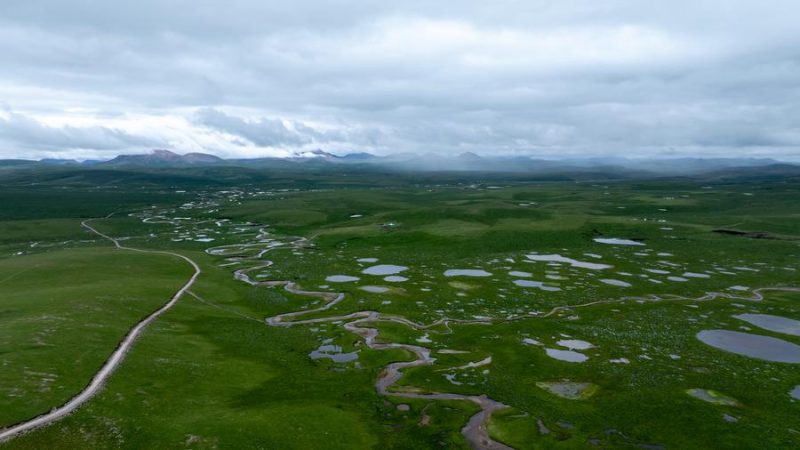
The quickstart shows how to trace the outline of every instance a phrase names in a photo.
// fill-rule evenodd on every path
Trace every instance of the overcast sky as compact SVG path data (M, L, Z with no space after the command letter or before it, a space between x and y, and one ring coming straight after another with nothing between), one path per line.
M165 148L179 152L202 151L226 157L277 155L318 148L338 153L365 151L381 154L407 152L556 155L615 155L766 156L800 161L800 4L795 0L607 0L375 1L355 0L135 0L1 0L0 5L0 157L109 158L117 154Z

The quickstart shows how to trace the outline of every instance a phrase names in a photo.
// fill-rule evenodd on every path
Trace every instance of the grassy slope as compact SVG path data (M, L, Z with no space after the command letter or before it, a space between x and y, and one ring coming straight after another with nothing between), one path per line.
M30 256L0 259L0 319L4 325L0 329L0 377L0 424L11 424L36 415L63 403L86 385L96 371L132 325L167 301L190 274L190 270L172 258L97 248L54 251Z

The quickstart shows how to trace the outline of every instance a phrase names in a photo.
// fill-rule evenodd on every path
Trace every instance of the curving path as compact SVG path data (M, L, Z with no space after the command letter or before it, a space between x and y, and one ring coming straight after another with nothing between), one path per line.
M36 428L48 425L67 416L76 410L98 393L117 367L122 363L127 352L149 324L175 305L193 284L201 272L200 268L193 260L180 254L167 251L145 250L122 246L118 240L98 231L88 223L93 219L82 221L81 225L90 231L112 242L117 249L133 251L143 253L164 254L180 258L189 263L194 269L194 273L190 278L173 296L167 303L135 325L128 333L98 371L87 386L79 393L64 404L46 413L34 418L14 425L0 431L0 442L16 437L20 434Z

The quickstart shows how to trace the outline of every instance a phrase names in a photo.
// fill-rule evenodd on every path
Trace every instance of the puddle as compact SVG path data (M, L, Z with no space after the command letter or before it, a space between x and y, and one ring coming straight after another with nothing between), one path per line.
M800 321L779 316L763 314L742 314L738 315L733 315L734 318L745 321L751 324L764 329L775 332L795 336L800 336Z
M429 334L427 333L424 334L424 335L416 339L416 342L421 343L432 343L433 341L429 338Z
M452 269L444 271L444 276L449 277L459 276L478 277L487 277L492 275L491 273L484 270L476 269Z
M554 349L546 348L545 350L547 355L551 358L567 362L580 363L585 362L589 357L581 353L570 350L566 350Z
M789 363L800 363L800 346L783 340L771 337L727 330L703 330L697 334L697 338L704 343L713 347L736 354L769 361Z
M403 282L408 280L408 278L407 277L392 275L394 276L390 276L384 277L384 281L391 282Z
M639 246L644 246L645 244L640 242L628 239L614 238L595 238L594 241L598 243L613 245Z
M383 293L387 292L391 289L390 288L382 286L377 286L367 285L369 286L364 286L360 287L361 290L372 293Z
M739 402L733 398L713 390L709 390L695 388L686 390L687 394L693 397L710 403L728 406L738 406Z
M800 385L797 385L790 391L789 395L794 399L800 400Z
M556 262L569 264L574 267L596 270L608 269L614 266L612 266L607 264L595 263L581 261L555 254L544 255L534 254L525 255L529 260L543 262Z
M683 277L692 278L710 278L710 275L702 273L686 272L682 274Z
M358 281L360 279L359 277L344 275L333 275L332 276L328 276L325 280L329 282L333 282L337 283L348 282Z
M557 345L567 348L571 350L587 350L595 347L594 345L586 341L575 339L564 339L557 341Z
M676 282L684 282L688 281L688 279L683 277L675 276L670 276L666 278L668 279L668 280Z
M340 346L329 344L324 344L317 349L309 353L309 357L314 360L326 358L333 360L335 362L340 363L352 361L358 359L358 352L342 353L342 348Z
M508 275L515 277L520 277L525 278L534 276L531 274L533 273L517 271L512 271L508 273L510 274Z
M537 386L553 394L563 398L572 399L586 399L590 397L598 390L598 386L592 383L584 382L577 382L563 381L561 382L536 382Z
M462 290L469 290L477 288L478 286L458 281L452 281L447 284L454 288Z
M521 341L525 344L528 345L536 345L538 346L543 345L542 343L535 339L531 338L525 338Z
M448 374L444 374L444 377L452 384L457 385L461 385L463 384L455 379L456 375L455 373L446 373Z
M378 265L367 268L362 271L363 274L372 275L394 275L409 269L405 266L394 265L388 264L381 264L383 265Z
M606 284L614 286L623 287L630 287L633 285L629 283L624 281L613 279L600 279L600 281Z
M513 280L514 284L521 287L532 288L537 288L546 291L559 291L562 290L558 287L544 285L544 283L539 281L527 280Z
M737 420L740 420L735 417L728 414L723 413L722 415L723 419L724 420L729 423L735 423L739 421Z
M357 258L357 262L364 263L374 263L378 261L378 258L359 258L358 260Z

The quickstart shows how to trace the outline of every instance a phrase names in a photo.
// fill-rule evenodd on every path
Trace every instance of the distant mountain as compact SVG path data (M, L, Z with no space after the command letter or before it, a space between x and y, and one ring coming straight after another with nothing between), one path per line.
M800 165L796 165L780 163L757 166L745 166L729 167L714 171L703 173L701 177L708 180L741 180L766 179L778 177L800 177Z
M584 164L599 164L605 161L619 167L630 169L646 170L666 174L697 174L730 168L753 167L762 167L777 164L776 160L765 158L700 158L683 157L677 158L630 159L624 158L593 158L583 160Z
M77 161L72 159L65 159L46 158L38 161L43 164L61 166L72 165L76 165L81 164Z
M226 162L221 158L210 154L200 153L189 153L182 155L166 150L158 149L149 154L125 155L120 155L113 159L99 164L101 166L112 166L116 167L123 166L154 167L195 166L220 164Z
M37 164L36 161L20 159L0 159L0 167L5 167L14 168L32 166Z
M463 161L476 162L480 162L484 161L484 158L472 152L465 152L458 155L456 159Z
M565 175L574 174L580 177L615 178L644 178L662 176L703 176L707 174L722 177L743 175L748 176L769 176L773 174L793 173L800 166L765 158L693 158L689 157L671 158L579 157L557 159L542 159L527 155L482 155L472 152L466 152L456 155L445 155L433 153L397 153L381 156L366 152L351 153L340 156L320 149L296 152L287 157L274 157L230 159L223 159L210 154L196 153L179 154L168 150L159 149L147 154L120 155L108 161L78 161L63 159L44 159L40 161L18 160L0 160L0 168L72 167L89 166L108 169L147 168L218 167L255 169L294 170L380 171L391 172L464 172L533 174L537 176L549 174Z
M343 161L351 161L356 162L373 161L380 158L379 157L370 153L364 152L357 153L349 153L339 158Z
M319 149L310 151L294 152L292 156L293 159L300 159L319 158L328 160L339 159L339 156L329 153Z

